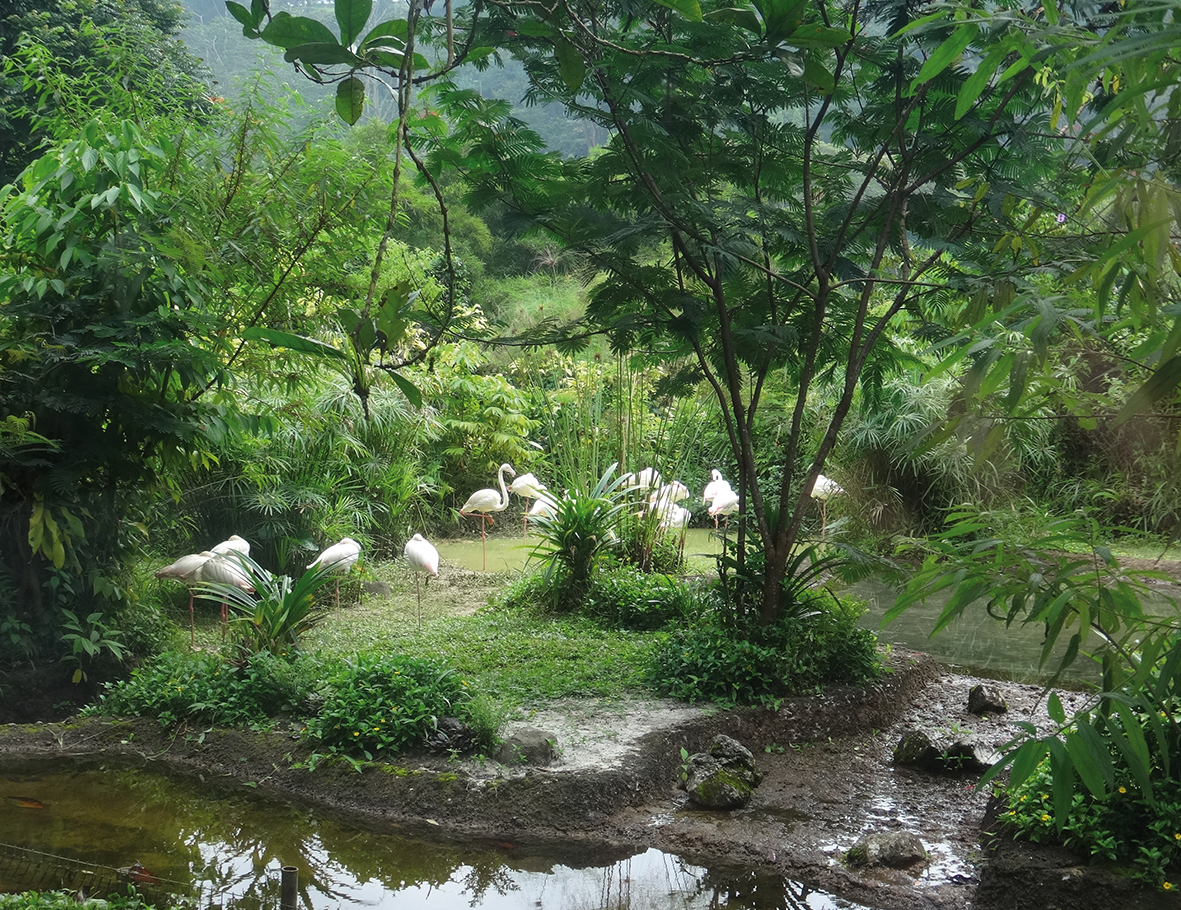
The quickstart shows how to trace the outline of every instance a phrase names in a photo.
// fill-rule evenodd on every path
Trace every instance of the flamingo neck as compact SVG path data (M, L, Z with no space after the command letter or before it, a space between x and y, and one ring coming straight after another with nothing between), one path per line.
M502 465L498 471L498 482L502 497L502 499L498 500L497 511L502 511L507 508L509 500L509 495L504 478L504 465Z

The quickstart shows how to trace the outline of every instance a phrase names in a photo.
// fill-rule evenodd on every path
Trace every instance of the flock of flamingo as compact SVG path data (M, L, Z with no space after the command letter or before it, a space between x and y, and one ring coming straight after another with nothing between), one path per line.
M205 583L227 584L253 595L254 589L240 556L249 557L250 543L236 534L208 550L183 556L155 573L156 578L178 580L189 587L191 644L195 644L194 596L196 586ZM529 517L553 516L557 501L532 472L517 477L510 463L500 465L497 475L498 488L484 488L473 493L459 510L459 515L480 517L485 571L486 567L486 530L493 522L492 515L508 508L511 493L535 501L524 516L524 532L527 537ZM690 495L687 487L678 480L663 484L660 473L654 468L646 468L636 474L624 474L621 479L626 488L649 492L645 510L657 516L660 528L685 530L691 517L690 510L678 505ZM307 568L319 568L337 575L335 597L339 606L339 576L348 575L359 559L362 547L356 540L347 537L323 550ZM418 599L418 622L421 627L421 590L418 573L425 572L433 578L439 575L439 552L421 533L416 533L406 543L403 554L414 574ZM739 510L739 497L718 469L712 469L710 481L703 490L702 499L717 528L719 517L725 517L728 526L729 516ZM822 534L826 521L826 504L829 497L845 492L835 481L819 474L810 495L822 503ZM224 640L228 617L228 603L221 604L222 635ZM504 483L506 474L511 478L511 484Z

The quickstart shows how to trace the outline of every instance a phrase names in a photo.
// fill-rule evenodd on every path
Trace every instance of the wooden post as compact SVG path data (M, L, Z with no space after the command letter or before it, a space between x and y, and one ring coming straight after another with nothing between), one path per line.
M283 866L281 872L281 887L280 910L297 910L298 880L298 871L296 866Z

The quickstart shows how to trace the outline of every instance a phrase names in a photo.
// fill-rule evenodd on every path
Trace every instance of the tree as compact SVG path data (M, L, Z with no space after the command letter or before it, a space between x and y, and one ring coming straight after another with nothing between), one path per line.
M42 141L70 138L102 108L114 115L138 120L141 126L164 110L190 121L203 121L212 109L203 65L176 39L185 15L182 5L164 0L90 0L29 3L20 0L0 22L0 128L0 185L15 181L18 175L38 154Z
M168 219L172 201L160 178L170 165L170 154L129 123L111 132L93 122L76 137L27 168L21 185L0 197L5 228L0 238L0 297L7 301L0 319L0 418L22 431L0 465L5 494L0 512L0 566L18 590L10 608L39 635L57 627L48 617L75 597L121 601L119 567L132 542L127 521L140 497L169 494L178 467L202 456L203 440L226 426L216 395L201 397L225 381L217 325L207 318L203 287L161 255L162 223ZM45 591L53 592L56 602L45 603Z
M426 147L428 174L454 167L465 175L469 203L507 205L526 227L543 232L596 265L604 278L593 291L587 318L620 349L641 348L670 361L688 355L721 404L739 477L743 511L759 540L765 565L759 604L749 605L766 625L776 618L788 562L804 531L810 489L832 450L859 387L872 388L907 358L891 342L891 331L935 303L990 295L987 258L972 244L1023 205L1053 168L1059 143L1036 128L1042 110L1032 68L1017 58L1004 78L981 87L965 115L955 118L955 101L974 74L968 66L953 66L964 48L941 30L898 36L913 16L909 5L774 1L734 7L675 0L647 3L564 3L549 9L518 2L488 2L454 27L422 26L415 7L405 22L368 26L354 4L337 4L341 36L255 4L251 10L229 3L247 32L285 48L287 57L338 83L338 98L363 103L360 74L376 72L401 81L405 148ZM442 34L447 43L438 72L465 58L482 65L497 52L521 59L537 97L559 100L571 113L610 131L611 141L586 159L560 160L503 105L441 82L432 97L446 117L407 118L410 85L437 77L411 62L415 41ZM752 429L762 409L783 407L792 415L771 476L759 475ZM833 383L837 402L826 426L806 426L805 402L822 383ZM790 378L791 399L769 402L764 394L775 374ZM401 44L393 57L383 50L395 33Z

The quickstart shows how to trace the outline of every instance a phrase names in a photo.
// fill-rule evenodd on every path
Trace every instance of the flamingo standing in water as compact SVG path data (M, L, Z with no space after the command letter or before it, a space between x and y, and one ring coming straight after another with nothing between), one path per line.
M439 571L439 554L436 548L418 532L405 544L404 555L414 572L418 597L418 627L421 628L421 589L419 585L419 571L425 571L432 577L438 577Z
M458 514L469 517L478 513L481 520L481 532L483 551L483 567L486 572L486 521L489 525L494 523L490 513L503 511L508 506L509 494L505 484L504 476L506 472L511 477L515 477L515 471L509 463L503 463L498 470L498 482L499 490L488 488L475 491L460 509Z

